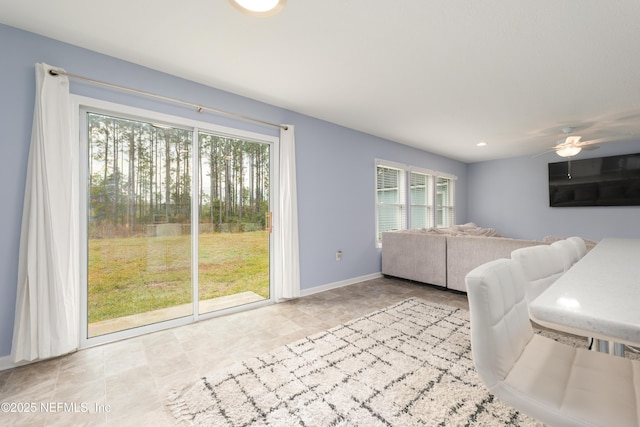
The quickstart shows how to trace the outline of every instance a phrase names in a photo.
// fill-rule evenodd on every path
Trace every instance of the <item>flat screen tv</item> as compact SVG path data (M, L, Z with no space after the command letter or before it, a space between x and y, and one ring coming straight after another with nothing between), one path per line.
M588 159L570 160L548 164L549 190L549 202L551 207L594 206L640 206L640 153L632 154Z

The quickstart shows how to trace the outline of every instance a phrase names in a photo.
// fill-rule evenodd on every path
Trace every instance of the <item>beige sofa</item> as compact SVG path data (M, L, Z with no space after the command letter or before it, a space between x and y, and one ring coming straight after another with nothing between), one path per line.
M511 251L524 247L546 244L540 241L513 239L509 238L461 235L451 235L427 232L420 230L407 230L382 233L382 274L440 286L459 291L466 292L465 277L472 269L487 262L500 258L510 258Z

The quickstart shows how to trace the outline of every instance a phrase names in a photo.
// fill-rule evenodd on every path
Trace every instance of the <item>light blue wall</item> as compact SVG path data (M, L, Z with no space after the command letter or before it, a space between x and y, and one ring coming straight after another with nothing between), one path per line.
M604 237L640 237L640 206L616 207L549 207L548 184L548 163L558 162L564 160L552 153L536 157L526 157L504 160L481 162L468 165L468 220L487 226L494 227L505 236L533 239L541 239L549 235L569 237L575 235L598 241ZM574 159L582 159L640 152L640 142L628 143L601 144L599 149L581 153Z
M296 116L296 136L298 164L298 188L301 241L301 268L304 272L303 289L380 271L380 250L375 248L375 162L376 158L448 172L459 177L456 196L458 221L466 222L466 164L427 153L416 149L375 138L368 135L303 116ZM343 261L335 262L335 253L339 248L344 252Z
M10 354L16 292L19 239L27 159L33 113L35 63L42 62L64 68L69 72L247 115L276 123L288 123L296 126L302 288L307 289L380 272L380 251L375 248L374 206L375 173L374 158L381 158L445 172L459 176L456 197L458 220L463 223L467 217L466 165L458 162L225 92L171 76L9 27L0 25L0 57L2 61L2 78L0 82L0 159L0 199L4 205L0 212L0 351L0 357ZM71 92L135 106L276 135L276 130L213 116L202 115L168 104L162 104L72 80ZM338 248L344 252L343 262L335 262L335 252Z

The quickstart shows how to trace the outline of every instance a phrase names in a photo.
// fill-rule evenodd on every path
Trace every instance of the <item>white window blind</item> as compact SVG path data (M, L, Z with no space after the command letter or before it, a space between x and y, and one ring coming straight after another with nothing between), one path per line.
M433 227L433 175L412 170L409 172L410 180L410 229Z
M390 164L378 163L376 167L376 189L377 243L381 242L381 233L385 231L401 230L406 228L406 180L405 182L406 171L402 168Z
M455 224L455 183L457 176L418 167L411 167L403 164L376 159L376 246L381 247L382 232L400 230L409 228L414 229L434 227L447 227Z
M447 227L455 225L455 196L454 192L455 186L455 179L439 176L436 179L436 227Z

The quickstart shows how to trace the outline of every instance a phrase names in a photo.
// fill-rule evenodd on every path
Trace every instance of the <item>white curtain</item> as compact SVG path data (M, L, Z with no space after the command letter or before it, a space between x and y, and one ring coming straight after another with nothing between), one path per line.
M48 71L51 67L45 64L36 64L36 90L34 114L24 199L20 246L16 308L11 358L15 362L49 358L70 352L78 348L79 325L77 260L78 250L77 191L75 187L77 180L77 151L71 139L71 107L68 78L63 76L51 76Z
M300 297L300 278L299 253L297 196L295 150L294 126L286 125L287 129L281 129L280 135L279 194L279 223L276 227L280 243L278 262L276 269L276 299Z

